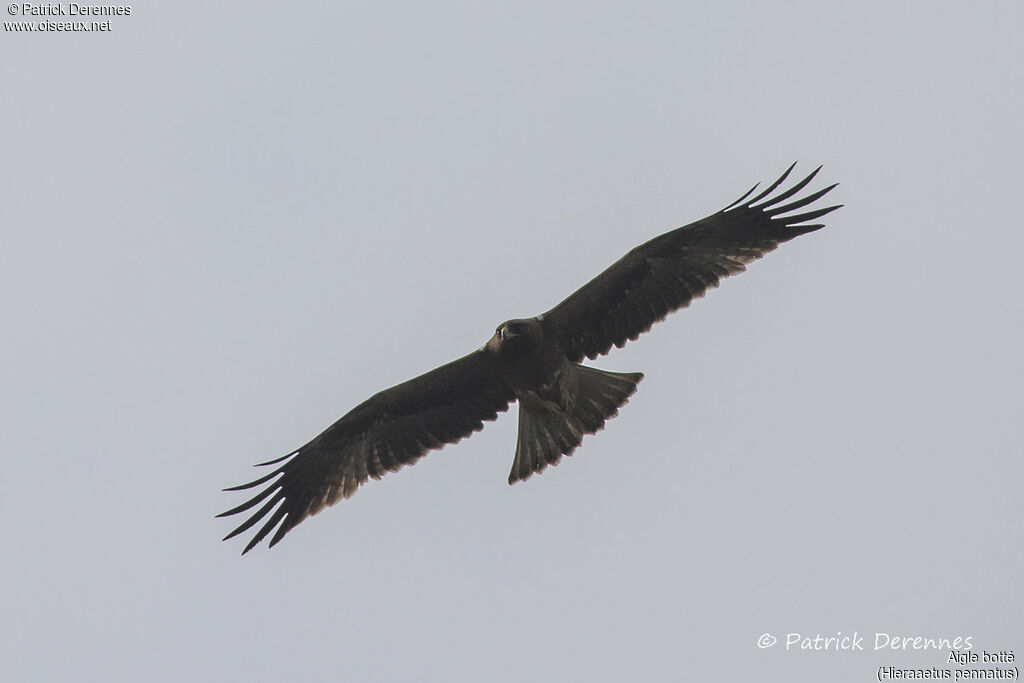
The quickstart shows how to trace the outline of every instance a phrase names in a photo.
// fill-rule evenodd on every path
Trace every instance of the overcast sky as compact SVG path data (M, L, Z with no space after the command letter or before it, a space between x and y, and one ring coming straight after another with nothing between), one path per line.
M0 658L6 681L583 681L668 680L869 681L882 666L950 669L947 650L875 649L876 637L970 638L974 652L1024 649L1022 458L1022 157L1024 153L1024 3L1003 2L808 3L304 3L134 4L104 32L4 32L0 44L4 107L0 111L0 451L3 457ZM813 189L840 181L827 228L788 244L595 366L647 374L629 405L570 459L523 484L506 485L516 440L516 407L475 436L380 481L296 528L280 545L239 556L244 540L219 541L235 524L213 516L245 499L219 489L254 478L251 465L292 451L371 394L481 347L500 321L542 313L638 243L724 207L757 181L771 181L794 160L802 172L825 165ZM802 651L786 638L838 634L862 637L864 651Z

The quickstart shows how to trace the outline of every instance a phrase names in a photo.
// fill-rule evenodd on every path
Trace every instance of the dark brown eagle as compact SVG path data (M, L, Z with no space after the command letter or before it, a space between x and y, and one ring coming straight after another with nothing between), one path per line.
M261 506L224 540L240 535L269 516L243 550L245 554L277 527L270 541L271 548L302 520L351 495L365 482L415 462L431 450L455 443L481 429L517 400L520 404L518 442L508 483L527 479L575 451L585 435L599 431L635 391L643 374L606 372L580 364L633 340L671 312L681 308L787 240L823 227L811 222L837 209L838 205L798 212L828 193L834 185L786 203L813 180L820 167L792 187L773 195L791 172L795 163L771 186L748 200L758 185L721 211L655 238L634 249L551 310L539 316L502 323L484 347L425 374L371 396L300 449L258 466L279 465L257 480L225 490L234 491L266 485L256 496L219 516L234 515Z

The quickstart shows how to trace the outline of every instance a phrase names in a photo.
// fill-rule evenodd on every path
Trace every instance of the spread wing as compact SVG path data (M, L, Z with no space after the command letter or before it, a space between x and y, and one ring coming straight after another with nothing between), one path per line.
M654 324L719 284L719 279L744 271L746 265L774 249L782 242L823 227L823 223L807 224L841 207L837 205L792 214L809 206L836 186L831 186L786 203L815 177L820 167L789 189L772 195L787 178L795 163L775 183L753 198L746 199L757 189L757 185L728 207L701 220L659 236L634 249L543 316L544 328L559 339L570 361L580 362L584 356L592 359L637 338Z
M241 513L262 504L248 519L227 536L226 540L244 532L269 516L245 548L244 555L280 524L270 542L271 547L305 518L351 495L369 478L379 479L385 473L415 462L429 451L457 441L481 429L484 421L491 421L508 408L515 396L495 372L493 357L486 350L479 350L451 363L379 393L361 404L303 447L285 456L261 465L279 465L275 470L252 482L224 490L243 490L266 484L264 489L248 501L217 516L222 517Z

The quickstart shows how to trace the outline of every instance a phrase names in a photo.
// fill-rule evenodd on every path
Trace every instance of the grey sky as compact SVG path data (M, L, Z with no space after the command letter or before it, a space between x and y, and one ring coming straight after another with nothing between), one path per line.
M872 651L874 634L973 638L974 651L1024 650L1021 380L1021 164L1024 147L1024 4L1004 2L640 4L306 3L285 14L280 4L136 5L106 33L13 33L0 37L5 107L0 114L0 334L4 537L0 658L10 681L671 680L868 681L880 666L945 667L946 651ZM827 229L792 242L595 366L648 375L622 414L560 466L513 488L504 483L514 453L516 412L302 524L271 552L218 541L233 525L213 515L243 500L218 489L250 479L253 464L291 451L369 395L479 347L503 319L541 313L641 241L725 206L756 181L770 181L795 159L839 186ZM786 652L786 633L836 635L866 635L867 652ZM781 638L773 648L756 647L763 632Z

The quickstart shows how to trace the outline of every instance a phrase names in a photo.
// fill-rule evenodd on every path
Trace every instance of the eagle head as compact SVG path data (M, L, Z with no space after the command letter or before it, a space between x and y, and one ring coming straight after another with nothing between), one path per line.
M488 343L487 348L504 356L524 357L533 355L540 347L543 340L543 330L537 318L508 320L496 328L494 335Z

